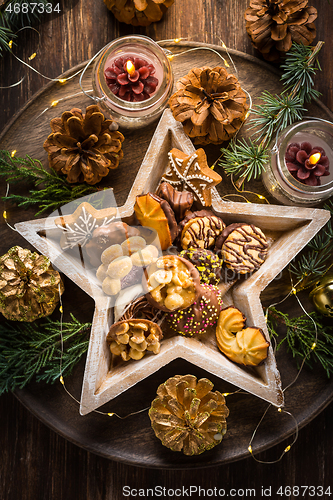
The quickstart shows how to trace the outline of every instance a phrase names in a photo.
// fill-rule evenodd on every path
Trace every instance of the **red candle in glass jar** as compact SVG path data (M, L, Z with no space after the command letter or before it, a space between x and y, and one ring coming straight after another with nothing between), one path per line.
M107 85L111 92L122 100L130 102L140 102L148 99L155 94L159 87L162 75L158 75L158 68L148 59L132 54L125 54L108 60L105 66L104 74Z

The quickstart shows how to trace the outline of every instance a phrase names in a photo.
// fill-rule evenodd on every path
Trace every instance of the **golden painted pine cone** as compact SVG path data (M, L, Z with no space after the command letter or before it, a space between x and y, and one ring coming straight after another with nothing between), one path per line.
M245 119L248 108L246 101L246 94L241 88L237 78L227 72L224 67L204 68L194 68L185 76L176 82L177 92L170 97L169 104L175 119L183 123L185 133L193 139L194 144L218 144L231 138L239 129Z
M245 10L246 29L249 36L254 47L261 52L266 60L273 61L278 61L284 54L290 50L293 41L297 43L301 43L305 45L310 45L313 41L316 35L316 30L313 22L317 17L317 10L313 7L308 5L308 0L251 0L249 7Z
M226 421L229 411L225 403L225 399L219 391L212 392L213 383L205 378L198 380L192 375L175 375L157 388L157 397L152 403L149 413L151 424L156 436L160 439L163 445L174 451L182 451L186 455L198 455L220 443L226 431Z
M106 119L96 104L87 107L84 115L80 109L74 108L70 111L65 111L62 116L52 119L50 123L52 132L44 143L44 149L48 152L49 164L56 172L67 175L68 182L72 183L85 182L93 186L108 174L110 169L117 168L120 160L123 156L122 145L124 137L120 132L112 130L114 123L112 119Z
M174 0L103 0L107 7L114 15L118 21L137 26L147 26L154 22L159 21L167 10L174 2Z
M35 252L16 246L10 249L7 253L0 258L0 311L8 320L31 322L39 318L50 315L54 310L59 300L59 294L63 293L64 287L59 273L53 269L48 258Z

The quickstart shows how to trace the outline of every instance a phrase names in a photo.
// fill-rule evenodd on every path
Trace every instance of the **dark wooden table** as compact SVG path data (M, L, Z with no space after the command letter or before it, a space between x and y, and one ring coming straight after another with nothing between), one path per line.
M257 498L265 498L260 491L271 487L271 498L302 498L302 491L290 495L286 488L284 497L277 495L278 486L330 486L333 494L331 474L333 469L333 403L301 431L297 443L277 465L257 464L252 458L223 466L193 471L169 471L149 470L118 463L93 455L63 439L40 422L16 400L12 394L0 397L0 500L69 500L73 499L116 500L124 498L123 486L127 485L133 488L153 488L157 485L173 489L192 486L207 488L242 489L235 498L248 498L247 488L255 488ZM105 7L102 0L62 0L60 14L46 14L39 28L40 39L34 31L26 30L19 35L16 54L25 61L39 46L33 65L43 74L54 77L89 58L109 41L118 36L133 33L145 34L157 40L186 37L190 40L219 44L221 38L228 47L255 55L245 31L243 14L249 0L176 0L162 21L147 28L133 28L118 23ZM14 58L7 54L0 59L0 86L11 85L25 74L25 79L19 87L1 91L0 131L24 103L47 82L35 73L26 71ZM312 4L318 9L317 40L325 40L325 45L320 56L323 72L317 76L316 86L322 93L322 101L333 111L333 67L332 48L333 6L326 0L312 0ZM265 461L275 460L288 443L284 442L257 457ZM191 498L200 498L194 492ZM181 497L186 498L186 491Z

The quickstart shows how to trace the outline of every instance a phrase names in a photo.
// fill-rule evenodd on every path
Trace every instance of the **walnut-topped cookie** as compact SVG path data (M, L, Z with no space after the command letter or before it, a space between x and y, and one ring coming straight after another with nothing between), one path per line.
M215 215L212 211L206 210L200 210L202 211L190 212L180 224L182 229L181 236L181 245L183 249L196 248L209 249L215 245L217 239L225 227L226 227L222 219Z
M252 224L242 223L236 223L230 225L225 228L216 243L215 252L221 252L221 256L227 268L239 274L246 274L258 270L265 260L267 255L268 247L267 240L262 230Z

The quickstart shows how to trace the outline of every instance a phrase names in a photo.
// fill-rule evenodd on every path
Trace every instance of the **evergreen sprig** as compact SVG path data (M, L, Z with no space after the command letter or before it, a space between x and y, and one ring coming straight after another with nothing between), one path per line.
M268 318L268 327L271 335L278 336L277 329L279 324L283 324L286 329L286 333L277 345L278 350L282 344L286 343L288 349L296 360L298 368L305 357L305 364L311 368L316 364L320 364L326 372L328 378L333 372L333 326L324 325L322 316L314 312L300 317L290 318L289 315L277 310L273 307L269 309ZM316 325L318 334L317 339L314 321Z
M328 267L332 264L333 246L333 231L332 220L329 220L327 223L306 246L303 251L289 267L291 273L295 276L297 284L296 289L301 290L313 286L325 273ZM331 200L323 207L328 210L333 214L333 201Z
M77 199L98 191L98 188L84 184L73 185L67 182L65 178L60 176L52 169L46 170L40 162L28 156L24 158L12 157L8 151L0 151L0 178L11 185L22 183L31 187L27 195L17 194L11 194L1 199L6 200L23 208L34 206L39 209L35 215L37 216L46 211L53 211L62 206Z
M222 148L221 151L223 155L223 160L221 160L219 164L225 171L228 175L235 174L235 179L242 178L246 180L255 179L259 177L269 159L268 151L266 150L260 145L253 143L251 139L247 142L243 139L238 141L231 141L228 148Z
M36 381L44 381L48 383L53 383L60 378L60 359L61 361L61 373L68 376L76 364L87 351L89 342L88 335L91 328L91 323L81 323L71 314L71 321L62 323L62 334L64 345L64 351L61 358L61 340L60 336L61 322L47 318L41 322L27 323L8 323L0 324L0 395L17 387L22 388L36 376Z

